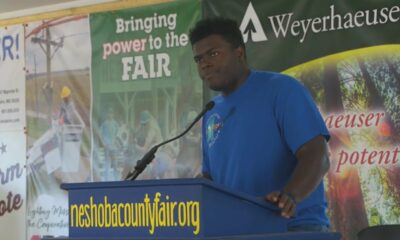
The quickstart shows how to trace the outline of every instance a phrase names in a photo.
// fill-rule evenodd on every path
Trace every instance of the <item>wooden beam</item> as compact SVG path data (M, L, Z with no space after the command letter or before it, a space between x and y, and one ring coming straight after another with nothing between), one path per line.
M88 6L76 7L65 9L49 12L45 12L37 14L20 17L0 20L0 27L13 25L20 24L25 24L31 22L48 19L57 18L68 16L76 15L87 14L98 12L117 10L138 7L155 4L169 2L174 0L119 0L119 1L107 3L96 4Z

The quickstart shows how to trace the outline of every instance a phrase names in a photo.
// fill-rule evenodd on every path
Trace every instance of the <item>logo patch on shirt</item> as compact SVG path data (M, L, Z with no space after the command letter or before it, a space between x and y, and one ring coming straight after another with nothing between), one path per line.
M215 142L216 141L223 126L223 123L220 115L216 113L213 113L208 119L206 124L207 124L206 134L208 146L211 147Z

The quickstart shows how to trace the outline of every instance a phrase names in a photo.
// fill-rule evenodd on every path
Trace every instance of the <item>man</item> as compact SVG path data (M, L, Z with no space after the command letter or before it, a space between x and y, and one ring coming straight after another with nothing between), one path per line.
M161 130L157 121L154 117L148 110L145 110L140 113L140 124L139 128L135 134L135 143L134 148L136 152L137 156L141 157L145 155L153 146L163 141ZM144 172L142 172L138 179L152 179L152 164L147 166Z
M114 111L112 107L109 107L108 109L106 118L101 125L100 129L102 144L104 147L104 164L105 168L104 175L104 180L106 181L115 180L119 180L117 161L118 148L117 145L117 138L119 127L117 122L114 117Z
M255 195L264 195L266 200L277 204L283 217L289 218L288 225L289 231L327 231L329 224L326 214L326 204L322 182L322 178L329 168L326 142L329 138L329 133L319 112L309 94L301 84L291 77L276 73L254 71L249 69L246 62L246 53L242 35L236 22L228 19L216 18L199 21L190 33L190 39L199 74L206 85L213 90L218 91L222 94L214 98L215 107L203 117L203 176L233 189Z
M140 155L144 155L148 151L152 148L151 147L163 141L162 137L161 130L156 120L148 110L145 110L140 113L140 126L136 134L136 141L135 148L139 151Z
M71 89L64 85L61 91L60 96L62 100L60 107L59 116L59 120L60 124L79 124L84 127L84 122L79 114L76 110L74 103L71 98Z
M61 100L59 113L58 120L58 125L57 132L59 139L59 148L61 156L62 166L62 173L71 172L79 172L80 152L82 133L83 129L85 126L84 122L77 110L76 110L74 102L72 98L72 94L71 89L67 86L63 86L60 93Z

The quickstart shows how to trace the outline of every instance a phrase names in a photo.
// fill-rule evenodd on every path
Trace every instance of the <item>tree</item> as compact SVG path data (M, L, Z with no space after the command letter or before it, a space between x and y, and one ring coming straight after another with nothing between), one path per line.
M368 224L364 203L360 186L360 182L357 170L353 169L345 169L341 175L337 174L332 170L328 173L328 194L330 202L330 214L332 215L333 225L336 229L343 233L346 238L354 238L359 230L369 225ZM325 91L325 112L336 114L341 114L345 112L342 97L341 86L338 69L337 70L338 62L336 61L326 61L323 76L323 84ZM350 138L348 132L345 130L336 131L334 129L331 133L331 139L329 145L333 164L339 161L334 158L338 156L337 152L346 147L342 142L338 136L341 135L348 139Z

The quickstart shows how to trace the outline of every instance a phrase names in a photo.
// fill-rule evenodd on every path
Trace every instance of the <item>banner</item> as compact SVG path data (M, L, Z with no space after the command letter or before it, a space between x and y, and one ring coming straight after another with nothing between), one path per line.
M30 23L25 27L26 35L25 42L26 54L25 58L27 71L26 78L27 91L26 96L27 109L26 113L27 123L27 140L28 144L27 159L27 192L28 196L27 213L28 239L36 239L41 236L68 236L68 222L67 193L59 188L61 182L83 182L91 180L91 163L90 110L91 106L90 57L89 20L87 15L80 15Z
M0 131L18 130L23 131L25 126L25 100L24 67L23 28L22 26L10 26L5 29L1 28L0 31L0 70L1 74L0 79Z
M204 17L224 16L236 19L246 42L247 57L250 67L256 69L278 71L294 76L308 88L319 106L332 137L329 141L331 168L325 180L326 192L329 202L329 215L331 222L331 229L342 233L345 239L357 239L356 235L358 231L370 225L393 224L400 223L400 169L399 158L400 104L399 100L400 88L400 37L393 29L397 29L400 19L400 7L397 1L315 1L309 0L295 1L263 1L259 0L247 1L217 1L205 0L204 7Z
M184 0L137 8L58 18L0 29L0 174L1 178L0 207L0 229L6 239L25 239L37 239L42 236L68 236L67 193L59 189L59 183L66 182L113 181L123 179L127 174L151 147L182 132L200 112L204 103L215 93L204 89L194 63L188 33L199 19L224 15L237 21L245 39L248 64L253 69L281 72L293 76L307 87L320 109L331 135L329 145L331 168L324 181L329 202L328 212L332 230L341 232L346 240L355 240L358 231L368 226L400 223L400 36L397 31L400 20L400 4L394 0L335 0L318 1L310 0L250 0ZM201 172L201 127L199 122L183 137L159 149L154 160L138 179L190 178Z
M23 131L0 132L0 175L1 179L0 198L0 228L2 239L26 239L26 227L25 223L26 217L26 173L24 168L25 162L25 154L24 147L25 137Z
M4 239L26 239L25 215L26 199L26 173L24 169L25 163L25 137L24 133L25 121L25 111L24 54L23 40L24 34L22 26L8 26L10 27L0 29L0 130L0 177L1 181L0 196L0 231Z
M176 2L110 12L92 14L90 18L92 50L93 112L92 111L94 141L93 148L93 164L94 180L99 181L119 180L125 177L143 155L153 146L180 133L195 117L202 107L202 84L197 75L188 38L188 31L200 17L200 1L177 1ZM200 172L200 126L196 125L192 131L185 137L160 149L153 162L140 177L142 179L190 177Z

